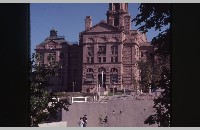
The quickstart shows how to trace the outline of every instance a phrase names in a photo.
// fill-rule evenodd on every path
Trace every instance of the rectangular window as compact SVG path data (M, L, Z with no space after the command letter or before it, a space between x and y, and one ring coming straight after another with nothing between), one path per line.
M92 83L94 79L93 76L93 74L86 74L86 80L85 81L89 83Z
M115 62L118 62L118 57L115 57Z
M106 57L103 57L103 62L106 62Z
M111 62L113 62L113 57L111 57Z
M92 57L87 57L87 63L93 63L94 62L94 58Z
M110 77L110 82L113 83L118 83L118 75L116 74L111 74Z
M89 79L93 78L93 74L86 74L86 79Z
M98 57L98 61L100 64L101 60L101 57Z
M141 57L143 57L143 52L141 52Z
M106 46L99 46L99 49L98 54L106 54Z
M111 46L111 54L117 54L117 46Z
M88 47L88 55L91 56L93 55L93 47Z
M90 63L89 57L87 57L87 63Z
M91 57L91 63L94 63L94 57Z

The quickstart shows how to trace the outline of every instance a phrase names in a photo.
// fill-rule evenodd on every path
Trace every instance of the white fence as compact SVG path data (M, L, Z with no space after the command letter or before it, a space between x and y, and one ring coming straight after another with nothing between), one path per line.
M87 102L87 97L72 97L72 103L77 102ZM73 99L84 99L84 101L78 101Z

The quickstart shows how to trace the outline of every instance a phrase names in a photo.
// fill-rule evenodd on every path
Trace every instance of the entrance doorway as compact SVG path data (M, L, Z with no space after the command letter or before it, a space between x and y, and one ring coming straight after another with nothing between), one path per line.
M98 74L98 82L102 88L103 87L105 89L106 87L106 74L103 74L103 86L102 85L102 74Z

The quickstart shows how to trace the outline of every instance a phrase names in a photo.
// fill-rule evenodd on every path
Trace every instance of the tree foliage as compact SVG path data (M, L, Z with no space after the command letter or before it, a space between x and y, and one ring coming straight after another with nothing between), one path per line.
M142 60L140 61L138 61L138 68L140 71L140 75L141 79L139 80L140 88L143 92L144 91L148 89L148 85L151 81L152 74L151 71L151 66L150 68L151 65L149 63Z
M153 38L151 43L154 45L158 46L157 47L156 53L158 53L160 57L161 56L169 56L170 54L170 15L170 4L162 3L157 4L159 3L153 4L140 4L139 11L140 9L140 14L137 15L132 21L133 23L133 20L136 24L137 25L135 26L140 25L139 30L145 33L148 32L149 29L154 28L157 30L161 31L157 36Z
M153 38L151 42L157 49L155 50L153 68L150 68L153 70L157 68L157 71L153 71L153 75L154 75L152 79L153 80L157 79L157 85L158 87L163 89L164 91L162 92L160 97L154 100L154 108L156 108L156 114L152 115L149 116L144 122L150 125L156 123L160 126L170 126L170 73L170 4L140 4L139 8L140 12L131 22L135 21L136 25L140 25L139 30L145 33L150 29L155 28L155 30L159 30L160 32L158 35Z
M30 118L31 126L38 126L38 124L51 118L57 118L57 114L62 108L67 111L68 111L69 102L65 100L58 100L54 93L48 91L47 89L49 85L49 80L50 78L58 75L57 71L56 71L59 66L58 64L51 65L49 66L45 65L41 65L35 64L35 59L37 58L37 54L33 54L31 60L31 65L29 79L30 77Z
M170 97L169 99L170 91L170 84L171 86L170 77L169 68L163 68L162 73L162 77L160 81L159 80L159 85L161 89L164 89L164 91L160 93L162 94L156 99L154 99L154 106L153 106L156 110L156 114L152 115L149 116L145 121L145 123L151 125L156 123L160 126L164 126L165 127L170 126Z

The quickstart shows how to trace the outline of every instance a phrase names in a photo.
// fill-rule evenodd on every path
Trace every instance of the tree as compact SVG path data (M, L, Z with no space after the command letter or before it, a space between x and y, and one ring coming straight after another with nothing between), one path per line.
M57 71L56 71L58 67L58 64L54 64L49 66L45 65L43 65L35 64L35 59L39 57L37 56L39 55L33 54L31 60L31 65L29 79L30 77L30 116L31 126L38 126L38 124L51 118L57 118L57 114L62 108L67 111L68 111L69 102L63 99L64 100L58 100L54 93L48 91L47 89L49 85L49 80L50 78L55 76L58 75Z
M159 54L159 56L169 56L170 54L170 4L166 4L160 3L161 4L156 3L158 4L140 4L139 11L140 9L140 14L137 15L132 21L132 22L135 21L136 22L136 26L139 25L141 25L138 29L144 33L148 32L149 29L154 28L157 30L161 31L158 35L152 39L152 44L157 46L156 54Z
M156 99L154 99L154 106L153 106L156 110L156 114L152 115L149 116L145 121L145 123L151 125L156 123L160 125L158 126L165 126L163 127L170 126L170 97L169 99L170 91L170 84L171 86L170 78L170 74L168 68L163 68L162 75L161 73L162 77L161 80L159 82L159 86L161 86L161 89L165 89L163 90L165 91L161 92L161 96L160 96Z
M148 65L150 64L147 64L147 62L141 60L141 61L136 62L138 63L138 68L140 71L140 77L141 77L139 81L140 87L140 89L144 91L145 90L147 90L147 88L149 81L149 73L150 75L149 70L150 72Z
M152 115L149 116L145 121L145 123L150 125L156 123L160 125L158 126L170 126L170 84L171 86L170 79L170 4L140 4L139 8L140 12L132 21L136 21L136 26L140 24L139 30L143 32L144 33L148 32L149 29L154 28L156 29L154 30L159 30L160 32L157 36L153 38L151 43L157 48L154 55L155 63L159 69L158 73L154 75L158 78L158 87L162 88L164 91L162 92L160 97L156 99L154 99L154 108L156 108L156 114Z
M133 72L132 77L133 89L136 90L140 89L139 88L139 82L136 77L134 73Z

